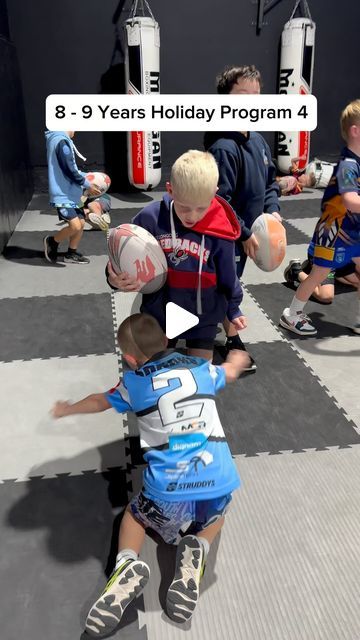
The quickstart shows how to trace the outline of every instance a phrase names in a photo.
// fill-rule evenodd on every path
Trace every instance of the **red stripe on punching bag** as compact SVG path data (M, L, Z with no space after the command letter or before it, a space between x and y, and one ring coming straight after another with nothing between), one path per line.
M310 132L306 131L299 131L299 147L298 158L302 158L299 162L299 169L301 170L305 168L308 162L309 147L310 137ZM307 95L310 93L302 86L300 86L300 95Z
M144 132L140 131L131 132L132 165L133 181L137 184L145 184L145 160L144 137Z

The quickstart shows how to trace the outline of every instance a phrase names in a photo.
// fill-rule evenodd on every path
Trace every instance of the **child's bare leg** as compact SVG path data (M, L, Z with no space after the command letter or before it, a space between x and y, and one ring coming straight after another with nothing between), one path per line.
M100 216L102 213L102 208L99 202L93 201L94 202L89 202L87 206L90 211L91 212L95 213L95 214Z
M109 634L117 627L128 604L141 593L149 578L150 572L147 564L137 559L144 540L145 531L141 524L132 516L131 509L127 506L121 525L119 535L119 552L115 569L104 590L89 612L86 622L86 629L90 635L101 637Z
M79 234L81 233L80 238L81 240L82 230L84 225L84 221L77 217L66 222L68 226L62 229L54 237L54 239L58 244L70 238L71 240ZM77 247L71 247L76 249Z
M84 227L85 221L84 219L76 218L72 220L71 219L70 224L74 223L72 227L73 231L73 232L70 236L69 248L75 250L77 249L83 234Z
M336 277L337 281L347 285L354 286L352 287L358 288L359 279L356 273L355 273L342 277Z
M197 535L197 537L203 538L207 541L210 546L215 538L223 527L225 521L225 517L223 515L219 520L200 531Z
M305 303L307 302L314 291L321 283L327 276L330 273L331 269L327 267L322 267L317 265L313 265L310 273L307 278L302 281L299 286L296 292L295 297L298 301Z
M137 521L131 512L131 508L128 506L125 512L120 526L118 548L119 553L125 549L130 549L134 551L137 557L139 555L145 538L145 529L138 520Z
M330 284L323 284L325 285L319 284L321 285L316 286L312 294L312 296L321 302L330 304L334 298L334 285ZM300 283L307 279L309 275L302 271L297 276Z

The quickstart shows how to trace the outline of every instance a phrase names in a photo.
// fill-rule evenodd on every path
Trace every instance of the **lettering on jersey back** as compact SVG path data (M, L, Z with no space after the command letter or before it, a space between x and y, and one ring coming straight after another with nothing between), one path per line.
M172 357L160 363L144 365L141 369L135 371L135 375L145 377L163 369L172 368L179 364L182 364L188 367L190 365L194 365L194 366L198 364L197 360L188 356L180 356Z

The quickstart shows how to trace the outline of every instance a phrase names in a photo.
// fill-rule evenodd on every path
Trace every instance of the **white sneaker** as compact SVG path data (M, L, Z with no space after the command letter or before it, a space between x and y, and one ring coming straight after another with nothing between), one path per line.
M88 222L90 223L92 227L96 229L100 229L104 231L107 231L109 227L110 222L109 220L109 224L104 218L104 216L108 216L106 217L109 218L108 214L104 214L100 216L92 212L88 214Z
M279 322L280 326L289 330L299 335L306 336L312 336L317 334L316 328L312 325L310 320L308 316L303 312L299 312L291 317L289 313L289 308L285 308Z

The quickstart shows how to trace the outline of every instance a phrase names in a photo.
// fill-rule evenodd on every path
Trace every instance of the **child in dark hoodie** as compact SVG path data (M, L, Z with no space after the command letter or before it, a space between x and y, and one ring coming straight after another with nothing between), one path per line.
M44 250L46 260L55 264L57 260L59 242L68 241L69 245L63 261L79 264L86 264L90 262L88 258L84 256L77 250L82 236L85 222L85 214L81 200L83 193L83 189L90 189L91 185L85 179L86 174L78 169L75 159L75 151L79 155L72 140L75 132L46 131L45 135L46 139L48 170L49 194L50 204L56 208L59 219L66 222L67 226L53 236L49 235L44 238ZM92 187L89 195L94 196L100 195L98 191Z
M241 228L241 239L236 244L236 264L238 277L242 277L247 257L254 258L258 243L251 229L253 222L263 213L271 213L280 220L278 196L280 191L276 178L276 170L272 161L269 147L263 137L256 132L234 132L207 132L204 138L204 146L214 157L219 167L219 184L218 194L228 201L236 212ZM260 93L261 83L260 72L253 65L249 66L227 68L217 79L217 93L222 94L233 94L244 95ZM244 345L229 323L225 319L224 326L227 337L225 355L232 348L245 349ZM252 359L252 371L257 368Z
M216 196L218 177L217 165L211 154L193 150L181 155L172 167L170 182L166 185L167 193L160 202L153 202L136 215L132 222L149 231L159 242L167 258L168 268L167 283L161 290L153 294L143 295L141 311L148 313L157 319L161 327L165 331L165 307L168 302L173 302L199 317L199 324L175 339L169 341L169 346L174 347L178 339L185 338L189 355L211 359L218 324L226 315L236 332L246 327L246 321L239 308L242 297L241 286L236 276L234 242L240 236L240 227L233 209L223 198ZM107 273L109 285L122 291L137 291L140 285L125 273L117 275L108 262Z

